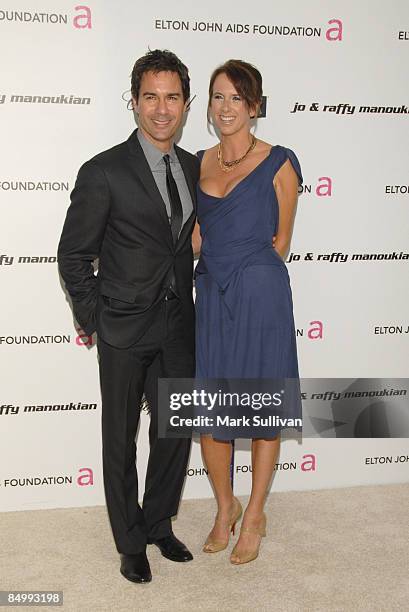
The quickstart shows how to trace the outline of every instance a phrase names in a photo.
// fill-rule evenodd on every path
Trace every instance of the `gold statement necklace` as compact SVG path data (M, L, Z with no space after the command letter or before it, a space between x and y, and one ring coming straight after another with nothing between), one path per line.
M217 159L220 167L223 172L229 172L232 170L244 160L251 151L255 148L257 141L256 137L252 134L252 141L249 147L243 156L235 160L230 161L226 161L223 159L222 146L220 141L217 152Z

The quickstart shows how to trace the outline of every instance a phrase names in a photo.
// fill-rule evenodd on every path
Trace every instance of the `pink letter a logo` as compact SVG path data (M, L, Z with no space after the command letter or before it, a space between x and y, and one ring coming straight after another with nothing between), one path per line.
M318 339L322 339L323 337L323 325L322 321L317 320L315 321L311 321L310 324L312 327L309 328L307 334L309 339L313 340Z
M82 9L86 12L85 13L76 15L73 20L73 24L75 28L80 29L87 29L85 28L92 29L91 16L91 11L89 7L81 5L75 7L76 12Z
M78 473L82 473L77 479L77 484L80 486L89 486L94 484L93 479L93 472L91 468L80 468Z
M326 33L326 39L329 41L342 41L343 37L343 25L341 20L337 19L332 19L328 21L328 24L337 24L337 26L332 28L329 28Z
M332 179L329 177L319 177L318 182L319 180L319 183L316 188L316 195L320 197L331 196L332 196Z
M78 334L75 339L76 345L81 346L92 346L93 344L93 340L92 335L89 335L85 334L81 328L77 328Z
M302 472L303 471L316 471L316 456L313 454L308 454L301 456L303 457L301 458L306 460L302 462L300 467Z

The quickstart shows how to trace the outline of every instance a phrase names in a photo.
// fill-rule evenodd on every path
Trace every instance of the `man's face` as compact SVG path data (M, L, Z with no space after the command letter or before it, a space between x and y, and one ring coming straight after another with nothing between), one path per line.
M143 74L141 81L138 100L133 99L135 109L139 115L139 127L147 139L166 154L170 150L174 136L181 124L187 103L184 102L181 82L178 74L174 72L164 71L156 73L149 71Z

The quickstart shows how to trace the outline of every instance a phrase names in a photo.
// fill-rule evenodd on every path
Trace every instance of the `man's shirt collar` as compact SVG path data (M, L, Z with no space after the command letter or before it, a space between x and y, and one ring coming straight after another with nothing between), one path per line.
M164 165L163 157L165 153L159 149L148 140L144 135L141 129L138 129L137 134L138 139L149 165L151 169ZM174 146L173 142L171 148L168 153L171 160L171 162L178 162L178 160Z

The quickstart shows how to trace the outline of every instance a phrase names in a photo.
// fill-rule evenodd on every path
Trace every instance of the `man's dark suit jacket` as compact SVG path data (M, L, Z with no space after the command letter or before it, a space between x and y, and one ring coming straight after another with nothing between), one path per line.
M166 208L142 150L135 130L127 141L95 156L80 168L71 199L58 249L59 268L72 301L75 318L88 335L96 330L100 338L112 346L126 348L138 341L152 321L158 308L163 301L173 273L175 278L187 335L194 335L194 309L192 295L193 257L191 243L191 234L195 219L195 210L183 226L177 243L174 247ZM199 178L199 160L194 156L175 145L175 150L183 170L195 208L196 196L196 184ZM99 257L98 276L94 275L92 262Z

